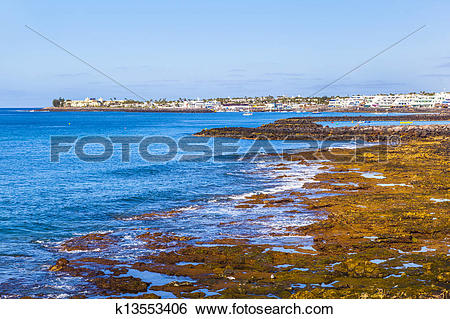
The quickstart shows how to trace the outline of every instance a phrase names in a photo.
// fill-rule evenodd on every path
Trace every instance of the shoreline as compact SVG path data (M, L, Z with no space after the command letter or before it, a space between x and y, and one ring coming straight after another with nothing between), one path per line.
M314 223L304 226L293 226L271 233L280 240L280 248L262 244L257 245L243 239L233 237L218 239L199 245L194 244L198 239L167 233L150 231L139 236L148 252L126 267L117 260L100 258L60 259L50 270L62 274L82 277L92 283L96 294L106 296L120 296L125 293L141 298L160 298L163 291L174 297L197 298L245 298L249 295L269 298L273 296L281 298L448 298L449 262L446 231L449 227L447 193L449 184L445 177L448 172L448 150L450 138L443 136L417 139L385 151L382 145L353 149L335 149L321 153L329 161L322 164L326 166L301 192L284 191L280 194L254 194L236 201L236 207L245 212L259 207L288 209L292 216L313 212L316 217ZM86 249L90 251L110 245L114 239L108 233L83 236L66 241L61 247L67 250ZM289 163L304 163L318 159L313 152L302 152L290 156L285 164L273 165L273 171L282 175L289 175ZM140 275L144 273L157 273L174 279L157 287ZM134 218L149 220L182 214L182 210L138 215ZM313 239L311 246L283 244L285 236ZM176 247L175 251L155 251L168 247ZM377 162L380 155L385 156L384 163ZM268 215L260 221L272 218ZM350 160L342 162L343 157Z
M141 113L139 112L146 113L215 113L208 109L183 109L181 108L163 109L137 108L102 108L98 107L92 108L87 107L79 108L72 107L68 108L56 107L48 107L40 109L35 109L34 112L126 112Z
M34 108L34 112L125 112L174 113L228 113L225 111L218 111L202 108L195 109L189 108L190 109L176 108L154 108L110 107L44 107L42 108ZM275 113L285 113L300 114L304 112L327 112L344 113L348 112L369 113L378 113L383 114L387 112L394 113L403 113L407 114L414 113L437 113L450 114L450 109L442 108L364 108L337 108L324 106L322 107L305 109L301 111L287 111L283 110L272 112ZM255 113L271 113L270 111L252 110ZM241 113L239 112L231 112L234 113Z

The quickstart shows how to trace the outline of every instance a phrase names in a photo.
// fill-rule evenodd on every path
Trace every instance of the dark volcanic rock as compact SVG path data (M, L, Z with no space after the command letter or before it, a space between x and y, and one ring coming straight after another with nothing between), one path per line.
M396 121L401 120L405 121L418 120L450 120L450 114L418 114L420 115L382 116L336 117L304 118L293 118L278 120L272 123L263 125L256 128L234 127L206 129L194 135L197 136L226 137L231 138L256 139L287 140L351 140L355 138L369 142L375 142L384 141L393 136L399 137L403 140L409 140L417 137L422 138L437 136L446 136L450 135L450 125L408 125L386 126L367 126L333 127L323 126L314 122L319 121L353 121L357 120L364 121L383 121L387 120Z
M69 265L69 261L68 260L64 258L59 258L61 259L58 259L55 265L50 267L49 270L52 271L60 271L64 269Z
M91 280L97 287L103 290L124 293L133 293L146 292L149 284L144 282L140 279L129 276L125 277L115 277L99 278L95 278Z
M68 251L80 251L100 249L107 247L114 242L114 239L109 236L109 234L99 233L92 233L87 235L76 237L66 241L61 246L62 249Z

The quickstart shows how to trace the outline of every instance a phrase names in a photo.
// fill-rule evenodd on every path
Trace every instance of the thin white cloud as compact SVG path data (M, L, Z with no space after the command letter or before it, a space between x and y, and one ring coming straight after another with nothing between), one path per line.
M55 75L58 77L72 77L85 76L91 73L85 72L77 72L75 73L59 73Z
M424 74L421 76L426 77L439 78L443 78L450 77L450 74L444 74L432 73L430 74Z
M264 74L266 76L273 76L290 77L302 77L306 75L304 73L286 72L269 72Z
M438 68L450 68L450 62L446 62L448 63L444 63L436 66Z

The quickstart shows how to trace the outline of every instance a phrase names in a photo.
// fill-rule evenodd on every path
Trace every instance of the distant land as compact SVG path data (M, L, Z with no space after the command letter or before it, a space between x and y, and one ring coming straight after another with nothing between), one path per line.
M428 111L442 111L450 106L450 92L431 93L421 92L419 93L366 95L356 95L348 97L332 96L317 97L287 96L242 97L201 99L196 100L181 98L177 100L168 100L164 99L145 101L126 99L121 100L113 99L106 100L102 98L87 98L83 100L74 100L61 98L52 100L52 107L46 107L39 110L56 112L73 111L95 111L160 112L198 113L215 112L295 112L318 111L385 111L391 109L402 112L414 111L426 109Z

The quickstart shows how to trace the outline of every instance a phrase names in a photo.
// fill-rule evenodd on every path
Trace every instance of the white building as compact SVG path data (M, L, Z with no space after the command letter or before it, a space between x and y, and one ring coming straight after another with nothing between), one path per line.
M408 94L397 94L383 95L385 94L363 96L357 95L350 97L336 97L329 100L329 107L355 107L359 106L372 107L448 107L450 104L450 93L444 92L439 93L429 94L418 94L414 93Z

